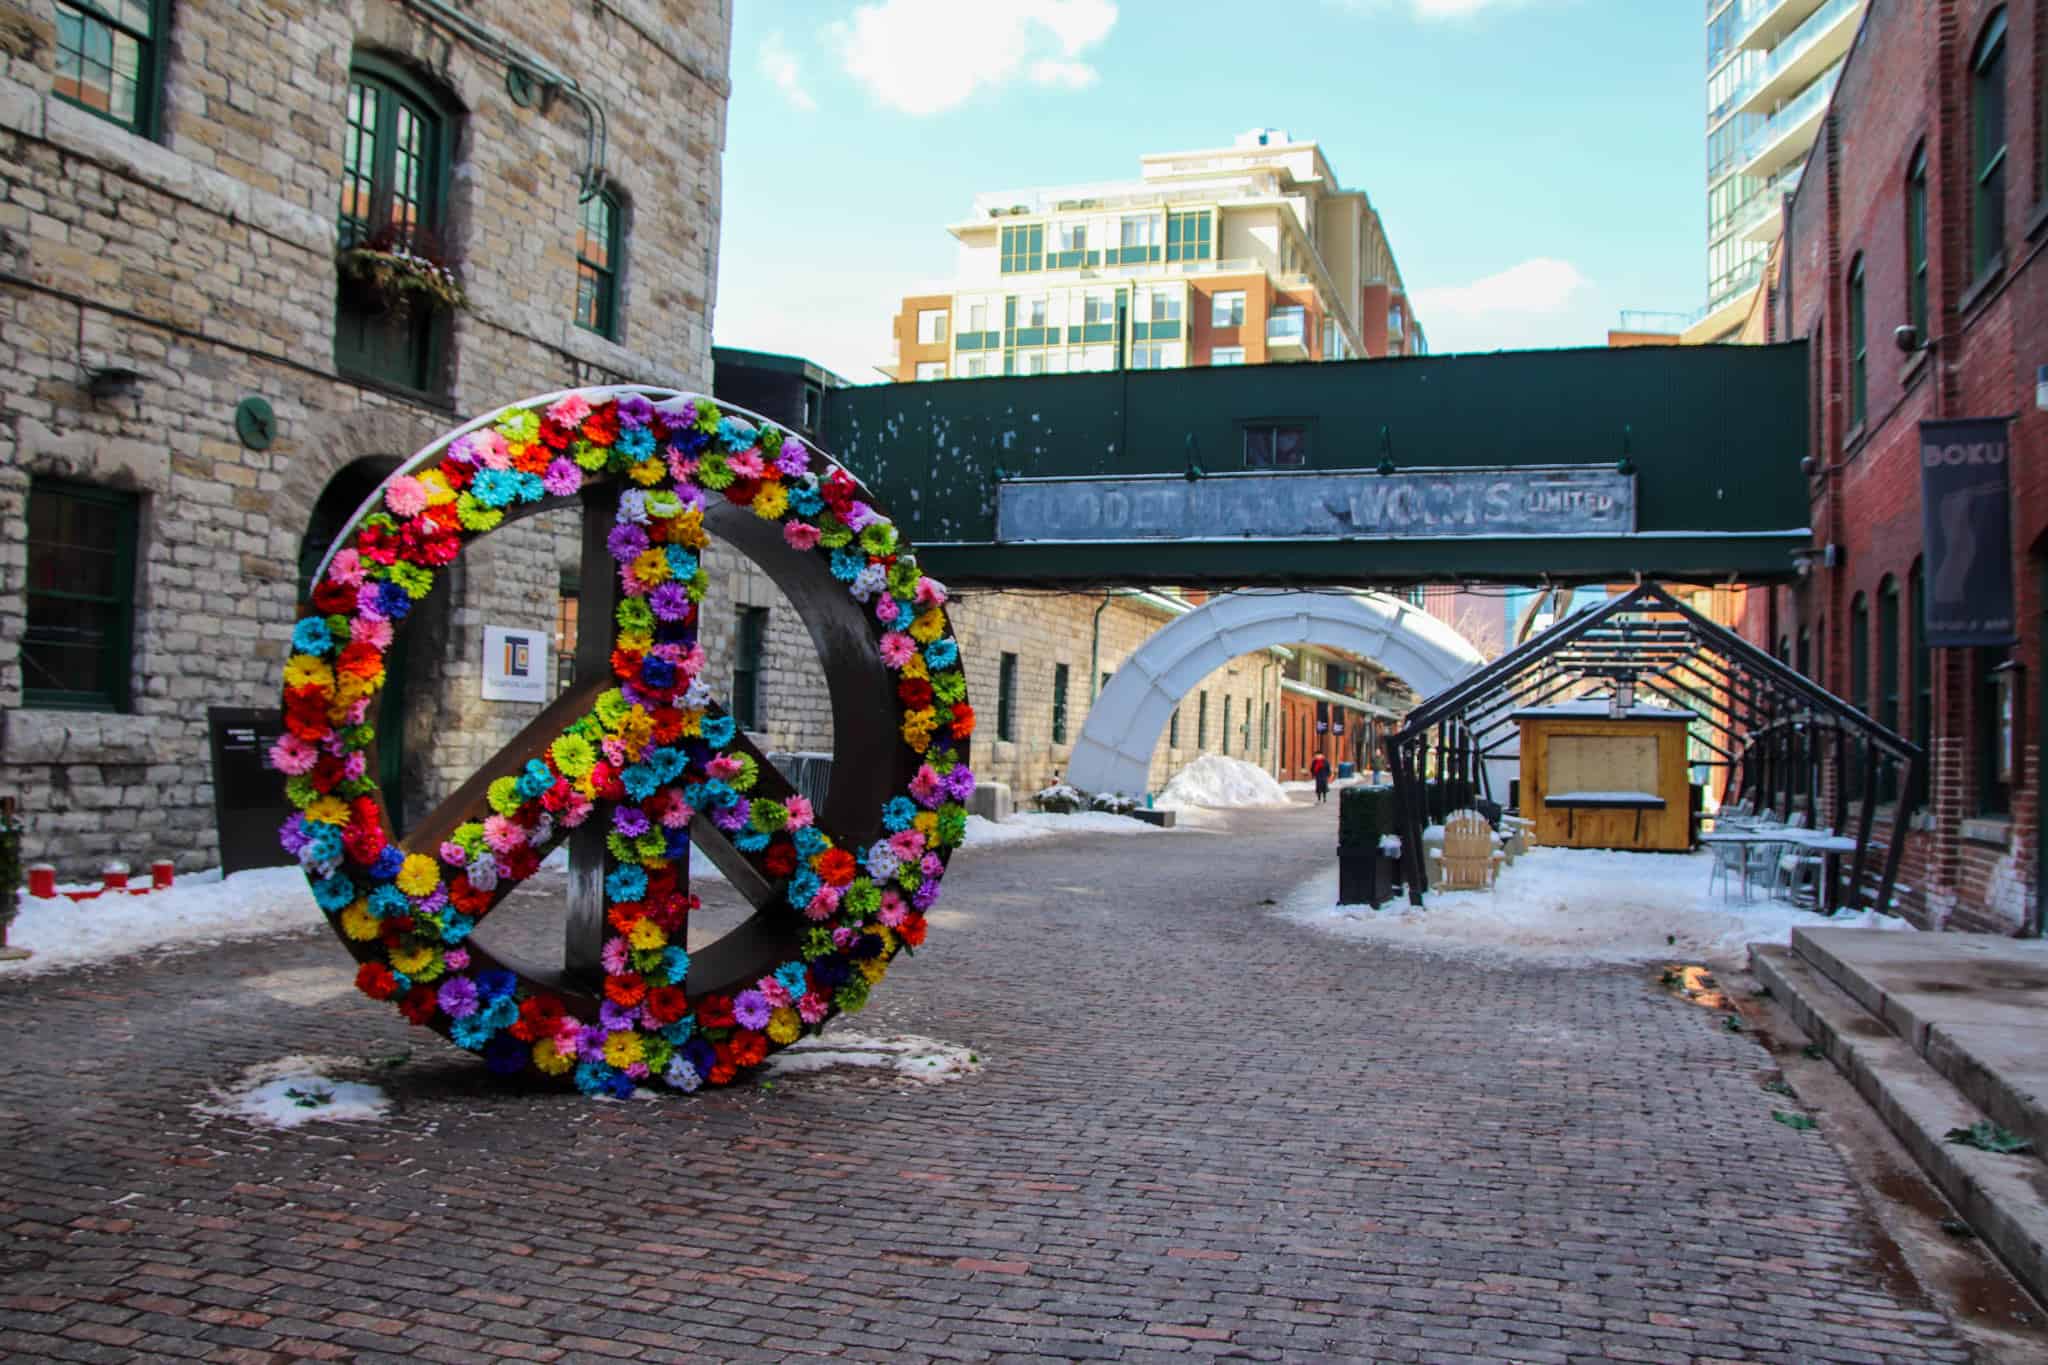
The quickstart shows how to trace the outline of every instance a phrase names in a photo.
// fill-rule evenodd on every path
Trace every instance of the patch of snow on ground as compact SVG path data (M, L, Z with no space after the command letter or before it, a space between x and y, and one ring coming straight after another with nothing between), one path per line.
M963 848L970 849L1042 839L1064 834L1101 834L1132 835L1164 832L1159 828L1135 817L1092 811L1082 811L1064 815L1039 812L1017 813L998 823L977 815L968 815Z
M108 893L90 900L19 898L20 911L8 930L8 943L34 953L28 960L0 963L0 978L73 968L151 949L197 946L323 927L325 918L313 899L304 873L296 866L241 871L224 878L217 871L179 876L172 887L138 896Z
M1411 907L1402 893L1382 908L1337 904L1334 865L1297 887L1276 913L1329 934L1455 956L1565 966L1680 960L1742 966L1749 943L1787 944L1795 927L1865 927L1884 930L1913 930L1904 919L1871 911L1841 912L1831 917L1757 896L1747 904L1734 897L1708 892L1712 853L1678 855L1537 847L1501 870L1494 891L1428 892L1422 909Z
M982 1068L978 1053L966 1047L916 1035L871 1036L855 1032L835 1032L829 1035L800 1040L770 1058L763 1074L772 1078L848 1067L893 1069L898 1075L925 1083L934 1083L976 1073Z
M327 1055L295 1055L245 1069L236 1082L196 1107L202 1112L221 1117L236 1118L286 1130L315 1122L357 1122L382 1120L392 1109L390 1098L377 1087L360 1082L334 1079L334 1075L362 1065L359 1061Z
M1190 807L1255 808L1291 805L1287 792L1269 773L1246 761L1215 754L1204 754L1185 767L1171 779L1156 802L1158 806L1176 809Z

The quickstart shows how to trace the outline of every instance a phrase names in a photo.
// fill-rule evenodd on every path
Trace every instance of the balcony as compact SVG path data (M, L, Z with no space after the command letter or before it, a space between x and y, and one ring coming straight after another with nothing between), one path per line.
M1817 81L1802 94L1774 113L1744 146L1740 173L1765 180L1794 163L1802 163L1816 138L1819 126L1829 104L1839 74L1837 70Z
M1770 50L1818 8L1823 0L1759 0L1743 6L1748 20L1734 43L1737 49Z
M1788 99L1840 61L1852 43L1868 0L1828 0L1771 50L1767 59L1745 84L1734 107L1737 113L1766 114L1777 104Z
M1304 360L1309 357L1308 341L1309 337L1306 310L1300 307L1276 309L1266 320L1265 335L1268 359L1276 361Z
M1728 234L1750 241L1769 242L1775 239L1781 229L1783 198L1796 192L1803 170L1803 163L1799 163L1769 183L1747 201L1729 225Z

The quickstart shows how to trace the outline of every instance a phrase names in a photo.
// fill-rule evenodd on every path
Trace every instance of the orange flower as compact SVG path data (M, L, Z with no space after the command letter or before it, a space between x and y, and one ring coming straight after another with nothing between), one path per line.
M637 903L627 902L613 905L608 912L608 920L614 930L622 934L627 933L645 916L644 905Z
M950 726L950 733L955 740L966 740L973 734L975 727L975 715L972 706L962 701L952 706L952 720Z
M637 974L629 973L621 975L608 977L605 984L605 992L608 999L622 1008L632 1008L638 1006L647 994L644 979Z

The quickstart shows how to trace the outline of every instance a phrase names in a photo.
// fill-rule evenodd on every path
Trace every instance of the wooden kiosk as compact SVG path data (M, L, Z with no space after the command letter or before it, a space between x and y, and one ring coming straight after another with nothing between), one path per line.
M1522 816L1534 821L1538 843L1553 846L1639 850L1684 851L1690 847L1691 828L1688 734L1695 712L1671 707L1632 704L1614 714L1606 698L1514 711L1520 734L1520 796Z

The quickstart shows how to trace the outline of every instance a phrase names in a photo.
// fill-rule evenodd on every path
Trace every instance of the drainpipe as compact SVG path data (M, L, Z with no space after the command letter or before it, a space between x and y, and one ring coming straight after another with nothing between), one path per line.
M1100 634L1102 613L1116 597L1123 595L1123 590L1110 590L1105 592L1103 599L1094 612L1091 639L1091 655L1089 681L1091 709L1100 691Z

